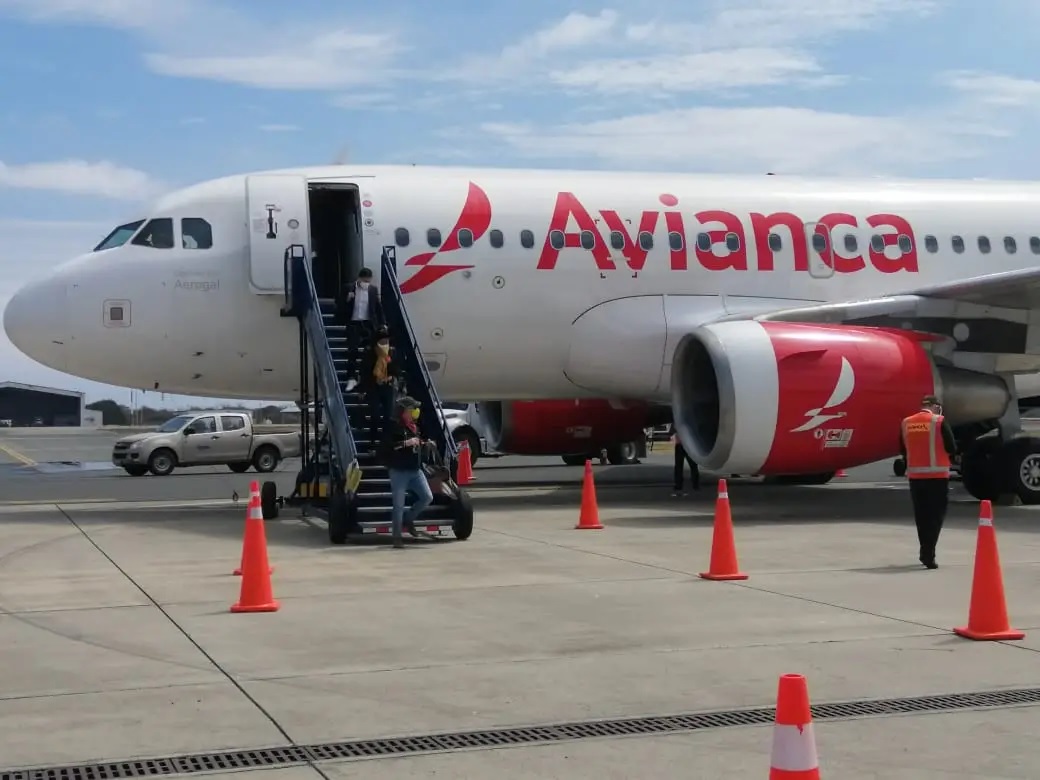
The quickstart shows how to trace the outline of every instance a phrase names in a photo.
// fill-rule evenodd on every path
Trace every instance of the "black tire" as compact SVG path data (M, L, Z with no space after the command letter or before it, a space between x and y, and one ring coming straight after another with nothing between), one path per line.
M147 466L124 466L124 469L128 475L135 477L140 477L146 475L149 470Z
M262 513L264 520L275 519L279 516L280 508L277 501L277 487L275 483L270 481L266 481L262 484L260 493Z
M998 453L999 468L1003 483L1002 488L1018 496L1023 504L1030 505L1040 504L1040 439L1026 436L1009 439Z
M638 448L636 442L627 442L616 445L613 445L607 448L607 452L608 462L612 465L626 465L638 462Z
M963 453L960 466L961 482L967 492L978 500L996 501L1001 495L1001 488L999 455L1003 445L999 438L992 436L978 439Z
M337 491L331 496L328 507L328 528L330 544L341 545L347 543L350 524L350 515L348 499L344 493Z
M269 473L274 471L280 463L279 451L274 447L269 445L263 445L254 454L252 465L255 470L260 473Z
M457 540L462 541L469 539L473 531L474 517L472 504L468 495L465 490L460 488L458 492L458 496L453 502L452 510L454 517L452 529Z
M892 467L894 475L901 478L906 475L906 461L902 458L898 458L893 461L893 465Z
M235 473L245 473L250 468L252 464L248 462L243 463L230 463L226 464L231 471Z
M588 458L586 454L573 454L569 455L565 455L561 456L564 463L569 466L583 466Z
M470 451L470 456L471 466L475 466L479 459L481 454L480 440L476 433L470 429L457 429L453 432L452 437L457 447L461 448L462 443L468 443Z
M148 469L154 476L167 476L173 472L177 464L176 454L172 450L165 448L154 451L149 458L148 465Z

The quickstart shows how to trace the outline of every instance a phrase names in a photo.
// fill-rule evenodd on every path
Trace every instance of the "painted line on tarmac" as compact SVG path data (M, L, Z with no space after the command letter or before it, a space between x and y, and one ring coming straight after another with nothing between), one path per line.
M106 499L89 499L7 502L0 503L0 514L12 514L54 511L59 509L77 511L123 511L139 509L211 508L234 508L246 510L248 501L240 501L236 504L229 499L210 499L170 501L157 500L129 501Z
M17 450L0 442L0 451L25 466L34 466L38 464L35 461Z

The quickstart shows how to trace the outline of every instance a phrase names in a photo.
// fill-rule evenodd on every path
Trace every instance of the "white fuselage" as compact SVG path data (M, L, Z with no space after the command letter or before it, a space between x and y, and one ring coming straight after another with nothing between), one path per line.
M306 182L355 184L362 202L357 218L364 263L379 277L381 249L394 243L406 305L442 398L465 400L625 396L667 401L670 354L684 329L729 315L892 294L987 273L1032 267L1040 260L1040 185L1005 182L838 180L773 177L347 166L279 171L280 181L262 175L263 192L251 192L246 175L214 180L168 195L140 219L173 218L173 249L125 243L73 259L16 294L5 313L5 330L17 347L40 363L77 376L117 385L204 396L295 400L299 397L298 324L281 316L282 252L290 242L309 246ZM212 247L184 249L181 219L204 220L212 228ZM276 200L279 237L264 243L263 200ZM814 222L830 225L831 250L813 250ZM429 246L430 229L441 232L441 247ZM425 268L413 258L435 252ZM464 238L459 247L457 228L470 231Z

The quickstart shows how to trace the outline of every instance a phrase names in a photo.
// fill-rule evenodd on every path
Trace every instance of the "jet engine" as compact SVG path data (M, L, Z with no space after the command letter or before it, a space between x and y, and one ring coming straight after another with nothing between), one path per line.
M592 451L600 448L643 439L643 429L654 424L653 408L643 403L614 402L601 399L569 399L559 400L480 402L479 409L489 443L495 450L521 455L555 455Z
M1000 418L1012 397L1001 377L937 364L921 344L927 335L872 327L747 321L732 321L701 326L682 338L673 356L671 380L672 410L677 430L687 452L703 468L724 473L795 474L823 473L876 461L899 453L899 421L920 408L921 396L932 393L942 399L945 415L953 425Z

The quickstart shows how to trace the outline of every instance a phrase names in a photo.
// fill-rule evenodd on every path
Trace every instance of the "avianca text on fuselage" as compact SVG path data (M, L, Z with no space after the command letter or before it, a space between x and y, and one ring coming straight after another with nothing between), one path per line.
M558 195L537 265L538 270L553 270L563 249L586 249L600 271L615 270L616 266L603 231L620 234L624 246L617 250L625 259L630 270L643 271L650 250L639 241L640 233L654 234L662 215L667 232L671 271L689 270L690 234L704 233L711 242L693 241L693 252L699 265L710 271L748 271L749 244L744 219L726 210L702 210L690 215L678 210L643 210L637 226L630 232L623 217L615 210L600 210L601 225L573 193L561 191ZM853 273L867 269L867 261L881 273L919 272L915 235L908 221L896 214L882 213L866 216L865 221L884 242L880 250L870 241L863 241L867 252L848 253L826 233L840 226L859 228L859 222L853 214L834 212L818 217L815 233L826 239L826 249L813 249L837 273ZM792 212L761 213L751 212L747 218L754 243L755 271L773 271L776 252L769 246L769 234L779 228L786 228L782 241L792 248L794 270L808 272L810 248L804 221ZM658 197L662 205L674 209L680 202L674 195L662 194ZM687 224L691 216L700 227L697 231ZM899 245L900 237L910 240L908 249ZM893 247L899 256L891 257Z

